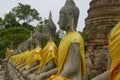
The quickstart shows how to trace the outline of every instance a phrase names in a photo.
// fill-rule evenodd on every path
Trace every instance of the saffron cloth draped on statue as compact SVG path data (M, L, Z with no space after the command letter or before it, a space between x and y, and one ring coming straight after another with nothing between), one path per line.
M55 64L56 64L57 67L57 54L58 50L54 42L53 41L49 41L45 47L42 51L41 56L42 54L42 60L41 58L40 66L38 70L40 70L44 68L47 63L48 63L53 59Z
M27 57L25 63L26 61L26 64L25 69L28 70L34 62L42 60L41 59L41 52L43 50L39 47L34 48L36 49L31 50Z
M112 62L111 67L110 80L120 80L120 21L113 29L111 32L109 39L109 42L110 54Z
M53 75L49 80L54 80L54 78L60 80L71 80L66 78L65 78L61 76L59 76L61 72L64 65L65 60L67 57L70 45L73 43L77 43L81 45L79 47L81 58L82 56L82 68L81 66L82 70L82 73L85 78L86 74L86 64L84 50L84 42L82 37L79 33L74 31L75 32L70 32L61 40L58 51L58 71L57 75Z

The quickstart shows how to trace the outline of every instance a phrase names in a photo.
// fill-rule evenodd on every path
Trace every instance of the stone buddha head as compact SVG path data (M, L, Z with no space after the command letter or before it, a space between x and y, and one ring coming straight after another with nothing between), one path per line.
M36 46L37 46L41 47L41 43L43 39L43 37L41 33L39 31L39 26L35 28L35 32L32 36L33 40L33 44Z
M52 39L55 34L56 32L56 27L52 19L52 13L50 11L49 16L49 18L44 26L44 30L45 34L50 40L51 37Z
M79 11L78 6L77 8L73 0L66 0L66 3L65 4L61 9L59 13L60 13L58 24L59 24L60 29L67 31L68 30L69 30L72 26L74 30L76 30L77 24L78 23Z

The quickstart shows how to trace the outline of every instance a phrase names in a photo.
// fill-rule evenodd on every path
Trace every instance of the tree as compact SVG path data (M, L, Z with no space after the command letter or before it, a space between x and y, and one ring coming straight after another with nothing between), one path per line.
M0 16L0 29L3 29L3 27L4 29L3 20Z
M1 17L0 18L0 25L2 25L2 21L3 21Z
M11 12L7 13L9 14L6 14L4 19L3 22L6 28L12 27L16 27L21 25L19 23L16 19L16 16Z
M38 21L39 25L41 23L42 25L43 22L41 17L39 17L39 14L37 10L31 8L31 6L26 4L26 5L19 3L18 6L17 6L13 8L12 9L9 13L6 14L3 20L3 23L6 28L12 27L16 27L23 26L27 28L28 29L33 30L33 25L29 24L33 21ZM1 18L0 20L1 22Z
M12 11L13 14L17 17L18 21L20 21L24 23L28 24L35 20L40 21L43 19L40 17L39 16L39 12L38 14L37 10L31 8L31 6L26 4L26 5L19 3L19 5L18 6L13 8Z
M36 20L41 25L40 28L40 32L43 33L43 22L41 17L39 17L39 13L36 11L38 10L32 9L30 5L26 5L19 3L19 5L18 6L13 8L10 12L5 15L4 19L0 18L0 57L3 58L4 58L5 54L4 56L7 47L9 48L12 43L13 45L13 49L17 48L19 44L26 40L30 36L31 30L32 32L34 28L33 25L30 25L31 22ZM1 30L1 25L3 26L4 24L5 28L2 28Z
M13 27L9 28L0 30L0 57L3 58L4 58L5 55L4 55L6 51L6 48L10 48L11 44L13 44L13 45L12 49L16 49L20 43L24 42L25 41L29 38L31 31L23 27Z
M60 36L61 38L61 34L58 30L58 33L57 31L54 37L54 42L56 43L57 47L58 47L61 40Z

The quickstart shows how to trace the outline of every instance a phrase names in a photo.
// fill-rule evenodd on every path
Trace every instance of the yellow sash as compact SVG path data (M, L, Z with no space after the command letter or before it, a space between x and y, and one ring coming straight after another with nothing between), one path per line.
M28 70L32 64L39 60L40 62L41 58L41 53L42 49L39 47L34 48L36 49L31 50L27 58L26 59L26 64L25 69Z
M79 43L80 44L79 48L80 50L80 54L82 58L83 63L82 66L83 70L82 68L83 72L82 71L84 77L86 74L86 64L84 50L84 41L81 35L77 32L69 32L61 41L59 46L58 57L58 71L57 75L59 75L63 67L65 60L67 57L67 56L69 49L70 45L75 42L75 43Z
M112 62L111 67L111 73L110 80L118 80L120 79L120 54L119 55L120 49L120 21L112 30L109 38L109 42L110 54ZM119 78L119 79L118 79L118 78Z
M22 64L23 63L24 63L26 58L29 53L29 51L26 51L20 54L16 55L17 56L16 59L16 63L14 64L20 63L20 65L16 66L17 70Z
M53 59L55 64L57 65L57 52L58 50L54 42L51 41L50 40L42 51L42 60L41 58L40 66L38 70L40 70L44 68L46 64L52 60Z
M60 80L70 80L70 79L63 77L59 76L61 72L64 65L65 60L67 57L67 53L68 55L69 48L72 43L79 43L80 44L79 48L80 50L80 54L82 58L82 69L83 73L82 71L84 78L86 75L86 64L84 50L84 41L81 35L77 32L69 32L61 41L59 46L58 53L58 71L57 75L52 75L54 76L50 77L51 78L47 80L55 80L53 79Z
M6 52L6 57L10 57L10 56L13 51L13 50L8 49Z
M19 57L18 60L17 58L18 62L23 63L24 62L26 58L29 53L29 51L26 51L24 52L20 54L19 53Z
M15 64L23 62L25 58L23 58L27 55L25 54L29 51L25 51L25 52L15 55L11 56L9 61L13 61L13 64Z

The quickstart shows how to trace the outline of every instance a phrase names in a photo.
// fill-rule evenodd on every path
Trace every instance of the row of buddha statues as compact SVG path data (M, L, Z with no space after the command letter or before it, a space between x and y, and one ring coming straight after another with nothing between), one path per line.
M56 27L52 19L52 15L51 12L50 12L48 21L45 23L44 27L45 33L41 34L39 31L38 26L35 30L35 33L31 35L29 39L28 39L23 43L15 50L14 51L10 51L6 54L9 56L8 60L11 65L17 69L26 80L86 80L86 63L84 49L84 41L81 35L81 34L76 31L78 20L79 14L79 10L77 6L75 4L73 0L66 0L66 1L65 5L61 8L60 13L60 17L58 22L60 29L66 31L66 35L64 36L60 42L58 49L53 39L56 31ZM94 80L120 80L119 65L120 56L118 52L120 50L118 46L120 43L117 41L120 39L119 35L120 31L119 32L120 27L120 23L118 23L112 31L111 31L109 39L110 52L110 56L108 58L110 63L108 65L112 67L109 67L107 71L93 79ZM41 46L42 40L46 40L48 41L44 48L42 50ZM11 53L15 55L10 56L9 54Z
M22 44L14 51L12 53L16 55L12 55L9 59L9 63L13 65L22 75L25 79L30 80L45 80L50 79L48 80L61 79L67 80L71 79L73 80L84 79L85 75L85 61L84 48L84 44L82 36L76 31L77 21L78 23L79 10L76 6L73 0L66 0L65 6L60 10L60 19L58 22L60 29L64 30L68 33L67 34L61 41L59 45L59 48L56 47L56 45L53 40L53 37L56 31L56 28L54 22L53 24L51 13L50 13L48 21L45 23L44 27L45 33L41 34L38 30L38 27L36 28L35 33L31 35L31 37ZM42 40L48 40L48 42L42 50L41 46ZM73 59L76 59L76 61L73 61ZM82 68L82 69L80 68L81 66Z

